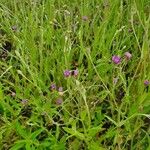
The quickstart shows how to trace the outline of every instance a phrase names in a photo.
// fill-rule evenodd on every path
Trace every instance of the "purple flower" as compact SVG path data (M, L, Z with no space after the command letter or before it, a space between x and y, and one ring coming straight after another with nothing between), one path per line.
M63 87L59 87L58 90L59 95L62 96L63 96Z
M65 70L64 72L64 76L67 77L69 77L71 75L71 71L69 70Z
M148 80L145 80L144 83L145 86L148 86L150 83Z
M82 20L85 21L89 20L88 19L88 17L86 16L82 16Z
M75 77L78 76L79 71L77 69L73 71L73 74Z
M132 54L128 52L124 52L126 53L124 54L127 60L131 59L132 55Z
M55 90L56 88L56 84L52 83L54 84L51 84L51 90Z
M63 87L59 87L58 90L58 92L63 92Z
M57 106L58 105L61 105L63 103L63 99L62 98L58 98L56 101Z
M119 64L121 61L121 57L119 56L114 55L112 58L112 60L115 64Z

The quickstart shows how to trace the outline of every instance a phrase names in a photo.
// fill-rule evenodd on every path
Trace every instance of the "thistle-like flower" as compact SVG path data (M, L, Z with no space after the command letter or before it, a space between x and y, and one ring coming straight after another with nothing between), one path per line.
M56 101L57 106L58 105L61 105L63 103L63 99L62 98L58 98Z
M115 64L119 64L121 61L121 57L119 56L114 55L112 58L112 60Z
M128 52L124 52L126 53L124 54L127 60L130 60L132 56L132 54Z
M67 77L69 77L71 75L71 71L69 70L65 70L64 72L64 76Z

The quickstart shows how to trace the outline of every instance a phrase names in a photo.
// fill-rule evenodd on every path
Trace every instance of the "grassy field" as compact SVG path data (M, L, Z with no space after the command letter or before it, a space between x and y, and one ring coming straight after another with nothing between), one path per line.
M150 65L150 0L1 0L0 3L0 150L150 150Z

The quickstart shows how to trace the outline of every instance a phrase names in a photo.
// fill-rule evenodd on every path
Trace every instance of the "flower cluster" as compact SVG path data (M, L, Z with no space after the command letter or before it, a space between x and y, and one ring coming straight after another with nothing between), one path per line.
M57 87L55 83L52 83L50 87L51 91L57 91L59 95L60 96L56 99L55 103L58 105L61 105L63 102L63 98L62 97L64 93L63 91L63 87L59 86L61 87ZM77 69L73 70L67 70L69 69L63 71L65 72L63 73L64 77L68 78L68 77L72 76L77 77L79 72L78 71Z
M57 87L55 83L52 83L50 87L51 91L56 91L57 89L57 91L60 96L58 99L57 98L55 102L57 105L61 105L63 102L63 97L62 99L63 93L63 87L59 86L61 87Z
M112 56L112 61L116 64L120 64L121 62L121 57L116 55ZM124 56L126 59L126 60L130 60L132 58L132 54L128 52L126 52L125 51Z
M65 70L64 73L64 77L70 77L72 75L75 77L77 77L79 72L78 72L77 68L76 70Z
M51 91L57 90L59 92L63 92L63 87L57 87L56 84L52 83L50 87Z
M120 64L122 60L120 56L116 55L112 56L112 62L115 64ZM126 60L130 60L132 58L132 54L130 52L126 52L125 51L124 56L126 59ZM149 80L145 80L144 83L145 86L149 86L150 85L150 81ZM115 84L118 82L118 78L114 78L113 81L114 85Z

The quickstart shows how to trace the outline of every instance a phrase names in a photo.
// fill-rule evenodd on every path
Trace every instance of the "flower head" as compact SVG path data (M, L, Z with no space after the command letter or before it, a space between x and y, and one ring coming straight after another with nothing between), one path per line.
M59 87L58 90L58 92L63 92L63 87Z
M112 60L115 64L119 64L121 61L121 57L119 56L114 55L112 58Z
M63 87L59 87L58 90L59 95L62 96L63 94Z
M64 76L67 77L69 77L71 75L71 71L69 70L65 70L64 72Z
M58 98L56 101L57 106L58 105L61 105L63 103L63 99L62 98Z
M126 53L124 54L127 60L131 59L132 55L132 54L128 52L124 52Z
M56 88L56 84L52 83L54 84L51 84L51 90L55 90Z
M150 83L150 81L146 80L144 82L145 87L146 85L147 87Z
M73 71L73 74L75 77L78 76L79 71L77 69Z

